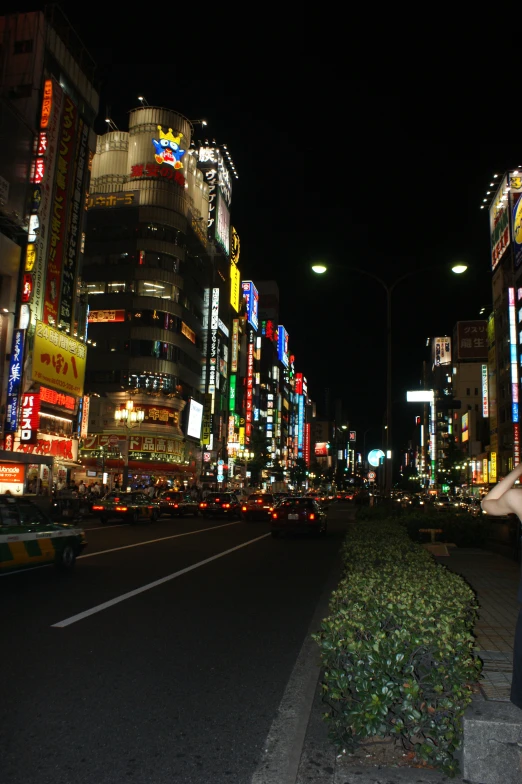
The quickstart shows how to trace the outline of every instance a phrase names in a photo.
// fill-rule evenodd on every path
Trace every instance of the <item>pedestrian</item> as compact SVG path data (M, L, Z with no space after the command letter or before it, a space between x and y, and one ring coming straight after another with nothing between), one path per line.
M87 492L87 488L83 480L81 480L78 486L78 493L81 495L85 494Z
M493 487L491 491L482 499L481 504L482 510L489 515L496 516L516 515L522 523L522 488L514 488L514 482L522 476L522 463L519 463L509 474ZM522 577L521 577L517 598L520 605L515 631L513 655L513 672L510 696L510 701L522 710Z

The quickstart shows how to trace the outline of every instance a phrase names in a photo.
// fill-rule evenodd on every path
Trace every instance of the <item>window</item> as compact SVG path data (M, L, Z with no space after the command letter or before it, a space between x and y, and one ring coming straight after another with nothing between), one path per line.
M126 288L126 282L107 282L107 293L116 293L125 292Z
M475 394L476 396L480 393L479 392L478 388L475 388Z
M19 508L20 520L22 525L49 525L49 522L41 510L31 504L20 503Z
M0 525L5 526L16 526L20 524L17 506L13 503L2 503L0 506Z
M148 296L171 300L178 302L179 300L179 289L175 286L169 283L158 281L140 281L138 283L138 294L144 296Z
M106 282L95 282L86 284L87 292L89 296L97 294L104 294L106 290Z
M33 50L33 39L21 41L16 41L14 44L14 54L22 54L31 53Z
M470 396L471 392L470 393L470 388L467 388L466 391L466 395L469 396Z

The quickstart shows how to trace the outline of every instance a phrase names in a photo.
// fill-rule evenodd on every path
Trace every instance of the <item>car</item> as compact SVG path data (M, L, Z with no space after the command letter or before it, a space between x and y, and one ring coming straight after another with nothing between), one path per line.
M327 532L327 513L315 499L305 496L298 496L282 500L272 511L271 522L271 534L273 538L278 538L281 534L290 533L304 533L325 536Z
M171 490L162 492L158 499L160 507L160 514L168 514L172 517L179 516L193 516L195 517L199 515L199 504L197 500L192 498L190 494L182 491L174 491Z
M92 506L92 512L99 517L103 525L113 519L122 519L133 524L142 521L150 522L155 521L160 517L161 509L158 500L151 498L141 491L122 492L114 491L109 493L100 500L95 502Z
M272 511L276 504L276 500L272 494L266 493L254 493L248 496L247 500L243 502L241 506L242 518L247 521L264 520L270 520Z
M14 571L50 563L54 563L60 570L69 570L74 566L76 558L83 550L87 543L83 528L67 523L56 522L36 504L28 499L6 495L0 495L0 572Z
M441 495L434 499L434 504L435 508L441 509L450 509L455 507L454 501L447 495Z
M199 503L199 511L201 515L207 518L216 517L223 517L241 519L241 504L235 493L227 492L217 492L208 494L204 500Z

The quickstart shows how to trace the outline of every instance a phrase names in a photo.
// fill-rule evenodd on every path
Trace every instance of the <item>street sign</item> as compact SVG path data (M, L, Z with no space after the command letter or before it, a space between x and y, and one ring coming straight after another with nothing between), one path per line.
M376 473L372 471L370 471L367 476L370 481L374 481L376 478Z

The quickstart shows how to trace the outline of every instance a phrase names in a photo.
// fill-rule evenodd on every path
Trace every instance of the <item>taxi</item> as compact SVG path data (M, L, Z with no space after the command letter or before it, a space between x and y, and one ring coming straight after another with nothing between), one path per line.
M276 500L272 494L268 493L252 493L242 504L241 508L242 516L245 521L266 520L270 520L273 508L276 504Z
M160 517L161 509L158 500L151 498L146 494L140 491L123 492L113 491L94 503L91 508L93 514L99 518L103 525L114 519L122 519L129 523L148 522L154 522Z
M87 544L83 529L68 523L56 523L32 501L19 497L0 495L0 574L46 564L53 563L60 569L69 570L74 566L76 558Z

